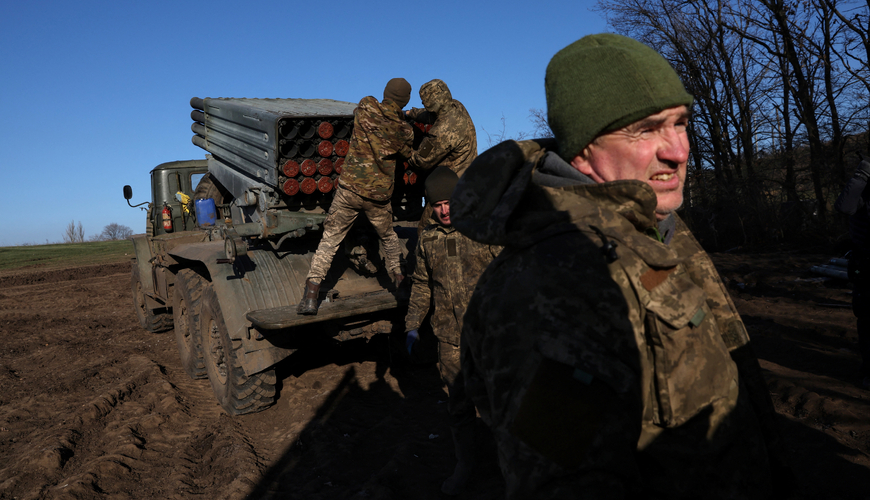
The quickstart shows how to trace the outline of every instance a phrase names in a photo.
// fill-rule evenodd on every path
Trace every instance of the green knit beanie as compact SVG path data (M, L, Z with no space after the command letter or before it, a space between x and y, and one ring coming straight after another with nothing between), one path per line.
M431 205L444 200L449 200L458 182L458 178L457 174L445 166L437 166L428 176L425 182L425 191L427 202Z
M682 105L691 107L694 98L687 93L676 72L667 61L653 49L631 38L614 34L598 34L584 37L561 50L552 58L546 70L545 85L549 124L557 141L561 158L569 162L600 134L618 129L662 110Z

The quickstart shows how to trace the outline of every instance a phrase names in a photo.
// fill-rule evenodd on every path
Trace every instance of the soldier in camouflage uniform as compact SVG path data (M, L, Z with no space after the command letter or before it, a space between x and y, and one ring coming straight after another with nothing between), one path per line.
M426 200L433 207L436 223L428 225L424 230L416 251L416 266L411 278L411 296L405 323L411 344L417 337L417 331L430 309L430 302L433 307L430 323L439 345L439 370L448 390L448 409L457 462L453 475L444 482L441 490L448 495L457 495L470 477L475 464L474 435L475 409L465 393L459 358L460 333L466 308L478 279L486 267L499 252L501 248L477 243L462 235L452 227L450 217L450 196L459 178L449 168L441 166L435 169L425 182Z
M546 71L548 118L556 140L505 142L482 154L460 180L451 200L455 227L473 240L506 247L482 275L463 321L461 361L467 392L496 437L508 498L575 498L762 499L774 495L774 478L788 473L778 458L779 442L772 403L741 319L712 262L674 211L680 206L688 156L687 126L692 99L667 61L647 46L617 34L587 36L555 54Z
M303 297L297 309L300 314L316 314L318 309L318 296L320 284L327 274L336 251L360 213L364 212L376 231L383 245L387 268L392 273L397 286L403 279L400 263L400 243L392 226L393 220L390 199L393 191L396 165L402 159L412 154L413 130L405 119L402 109L409 102L411 86L403 78L394 78L387 83L382 103L372 96L363 97L354 113L354 126L349 148L324 228L324 233L313 258L303 293Z
M446 166L461 177L465 170L477 156L477 148L476 131L471 118L463 104L459 101L454 99L447 85L441 79L434 79L423 85L419 93L425 109L413 108L405 112L408 117L416 120L427 111L436 115L436 120L418 149L408 160L409 165L417 169L428 170L438 166Z
M429 170L436 166L445 166L461 177L467 168L477 156L477 143L475 126L464 105L459 101L454 99L447 85L441 79L434 79L423 85L419 93L425 109L413 108L405 112L409 119L417 120L426 113L434 114L436 119L427 136L408 160L408 164L413 168L421 170ZM427 203L418 228L418 235L422 233L422 229L431 222L432 207Z

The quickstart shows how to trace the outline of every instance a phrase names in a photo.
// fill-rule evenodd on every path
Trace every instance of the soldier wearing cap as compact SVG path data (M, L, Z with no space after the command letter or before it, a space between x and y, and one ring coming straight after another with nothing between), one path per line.
M393 192L396 166L400 158L412 155L413 130L406 120L402 109L410 100L411 85L404 78L392 78L386 86L382 103L372 96L363 97L354 113L354 126L347 155L324 226L324 232L311 264L297 312L305 315L317 313L319 288L329 269L336 251L360 213L364 213L375 229L383 245L387 269L392 275L397 288L404 278L400 265L400 243L392 226L393 219L390 201Z
M475 409L465 393L460 367L459 346L464 314L478 279L486 267L499 252L500 248L475 242L459 233L452 225L450 213L450 196L459 178L449 167L439 166L429 175L425 183L426 202L433 207L433 222L424 229L416 251L416 267L411 277L411 295L405 322L410 348L417 337L417 330L431 309L430 323L439 345L439 370L448 391L448 410L457 463L453 475L442 484L442 492L452 495L459 494L472 474L475 464Z
M463 322L461 363L469 396L495 435L508 498L666 498L745 499L768 498L774 494L774 479L782 470L776 453L779 447L773 407L744 325L710 259L675 212L682 203L689 149L687 130L693 100L668 62L654 50L632 39L613 34L585 36L557 53L548 64L545 83L549 122L556 139L503 143L482 154L463 175L451 199L453 222L460 232L479 242L506 246L481 277Z

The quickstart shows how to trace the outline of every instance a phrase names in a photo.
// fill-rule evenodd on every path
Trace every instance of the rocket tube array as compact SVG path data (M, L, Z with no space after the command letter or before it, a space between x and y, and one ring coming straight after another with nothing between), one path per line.
M282 166L279 173L279 184L286 195L293 196L301 192L308 195L318 192L325 194L331 192L334 188L349 148L348 140L352 126L352 121L347 119L296 118L283 120L279 123L278 132L280 136L279 151L281 155Z

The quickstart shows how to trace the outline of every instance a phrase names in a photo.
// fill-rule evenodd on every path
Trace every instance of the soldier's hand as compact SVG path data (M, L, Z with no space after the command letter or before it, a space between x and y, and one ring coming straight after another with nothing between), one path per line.
M419 338L418 330L414 329L406 333L406 349L409 355L412 353L412 349L414 344Z

